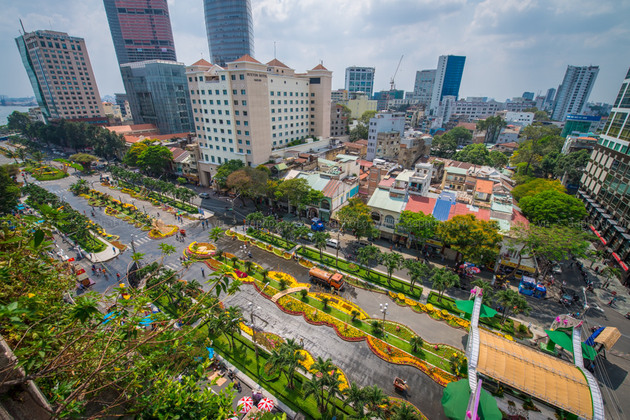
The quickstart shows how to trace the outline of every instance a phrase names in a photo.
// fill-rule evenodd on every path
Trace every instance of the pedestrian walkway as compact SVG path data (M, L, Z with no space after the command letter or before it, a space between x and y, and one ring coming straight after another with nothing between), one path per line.
M119 256L120 254L120 250L107 241L95 235L98 240L106 244L106 249L98 253L86 253L87 259L93 263L101 263L110 260Z
M614 310L623 315L630 313L630 294L626 286L623 285L618 278L614 277L608 278L602 274L606 266L599 261L594 264L590 261L585 259L580 259L586 273L587 279L593 283L593 291L601 303L609 306Z
M149 235L139 238L135 238L133 239L133 243L135 247L139 247L139 246L148 242L152 241L153 240L147 236ZM131 240L129 241L131 242L125 244L128 248L132 249Z

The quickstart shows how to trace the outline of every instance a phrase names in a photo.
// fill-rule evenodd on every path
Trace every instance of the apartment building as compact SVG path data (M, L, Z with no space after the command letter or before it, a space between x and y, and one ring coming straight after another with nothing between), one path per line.
M404 136L405 120L405 114L400 112L382 112L375 115L375 117L371 118L368 129L368 147L366 160L371 161L375 158L380 157L377 150L378 148L378 137L379 133L398 133L399 138Z
M320 64L305 73L298 73L276 59L264 64L247 54L235 61L228 63L226 69L201 59L187 68L186 73L191 101L194 127L200 150L200 181L202 185L209 185L213 172L220 164L233 159L239 159L248 165L255 166L267 162L273 149L283 148L292 143L313 136L330 138L331 118L331 89L332 73Z

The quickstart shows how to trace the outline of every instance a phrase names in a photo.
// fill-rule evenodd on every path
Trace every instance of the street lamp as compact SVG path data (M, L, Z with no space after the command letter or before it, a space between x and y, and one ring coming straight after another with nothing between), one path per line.
M388 307L388 303L384 303L386 304L379 304L380 306L380 311L383 315L383 321L384 323L385 319L387 313Z
M336 258L336 267L338 267L338 261L340 245L340 234L344 227L346 223L344 222L341 226L338 231L337 238Z

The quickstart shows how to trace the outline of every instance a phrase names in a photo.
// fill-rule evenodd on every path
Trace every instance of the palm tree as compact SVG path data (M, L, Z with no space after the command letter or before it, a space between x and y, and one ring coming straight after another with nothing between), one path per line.
M488 282L482 279L475 279L471 284L480 288L483 290L482 301L485 304L489 304L493 301L494 291L492 285Z
M357 260L365 269L369 276L368 265L371 261L377 261L377 262L381 260L381 252L379 248L373 245L362 247L358 250L357 255Z
M409 344L411 345L413 353L414 352L419 352L417 351L423 347L424 341L420 336L416 335L409 340Z
M234 336L236 333L240 333L240 323L242 319L242 310L235 306L230 306L218 315L213 324L215 331L219 331L227 337L230 345L230 351L233 351L234 345Z
M404 402L403 402L393 407L393 416L389 418L392 420L420 420L420 418L414 409L408 404Z
M238 268L238 261L239 261L238 257L234 256L230 259L230 260L234 268Z
M441 302L442 297L445 290L446 289L454 286L459 285L459 276L450 270L446 268L439 268L435 270L434 269L434 273L430 279L433 288L439 291L438 300Z
M287 387L293 390L294 386L294 381L293 381L296 370L301 362L305 359L304 355L298 351L302 348L296 341L295 339L287 339L287 341L283 343L277 348L273 350L268 360L271 364L274 371L280 370L281 372L285 374L287 381Z
M512 313L517 314L522 312L526 314L530 313L530 308L526 300L517 292L510 289L499 291L496 295L496 299L498 303L502 306L502 324L506 322L507 317Z
M383 330L383 323L377 320L372 320L370 323L372 330L373 334L377 336L379 336L382 334Z
M162 255L160 261L160 265L162 265L165 257L174 253L176 250L175 246L163 242L158 245L158 247L161 251Z
M138 263L144 258L145 254L143 253L136 252L131 255L131 259L135 262Z
M323 308L324 310L328 308L328 303L329 305L330 298L323 296L321 299L323 306Z
M214 256L219 260L221 259L224 253L224 251L220 249L217 249L215 252Z
M326 413L328 408L329 400L340 395L339 387L341 383L339 379L339 373L336 367L332 362L330 358L325 360L318 356L311 368L316 373L304 385L304 398L314 395L317 402L320 413Z
M252 269L254 265L254 263L250 260L248 260L244 262L244 266L245 270L248 274L250 274Z
M621 276L621 271L620 269L616 267L606 266L602 271L602 275L606 276L606 280L603 286L605 288L607 288L612 280L612 278L620 278Z
M430 267L422 262L411 259L406 259L403 264L408 270L410 281L411 291L415 290L414 289L415 282L422 281L430 272Z
M364 388L366 396L366 406L368 409L368 414L378 417L382 415L383 411L381 406L387 403L388 399L381 389L375 385L373 386L369 386Z
M216 244L221 237L223 236L224 230L219 227L213 227L209 232L209 239L213 241Z
M45 156L44 153L38 150L37 150L32 153L33 160L34 159L38 164L40 166Z
M15 153L19 159L23 162L26 160L27 156L27 151L22 147L20 147L16 149Z
M315 232L312 239L314 243L316 248L319 249L320 253L320 261L323 261L323 249L325 249L327 244L326 241L330 238L330 234L326 232Z
M353 381L348 388L344 392L345 396L344 405L345 406L351 405L357 413L357 417L361 419L365 417L365 407L367 400L365 389L360 387Z
M403 256L399 253L391 252L392 253L387 253L383 255L382 263L386 268L388 275L388 283L391 287L391 280L393 272L397 269L401 267L404 260Z
M266 280L269 274L270 270L266 269L264 269L260 271L260 275L261 273L263 283L267 281Z
M260 229L262 223L264 219L264 215L260 212L254 212L247 215L245 220L249 225L254 227L256 229Z
M354 322L358 319L357 318L360 314L360 312L355 309L353 309L350 314L351 316L351 321Z

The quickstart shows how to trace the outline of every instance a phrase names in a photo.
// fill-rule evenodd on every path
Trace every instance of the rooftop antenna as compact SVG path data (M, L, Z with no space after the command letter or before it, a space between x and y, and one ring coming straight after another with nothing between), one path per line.
M25 35L26 32L24 28L23 22L22 21L20 17L19 21L22 29L22 31Z

